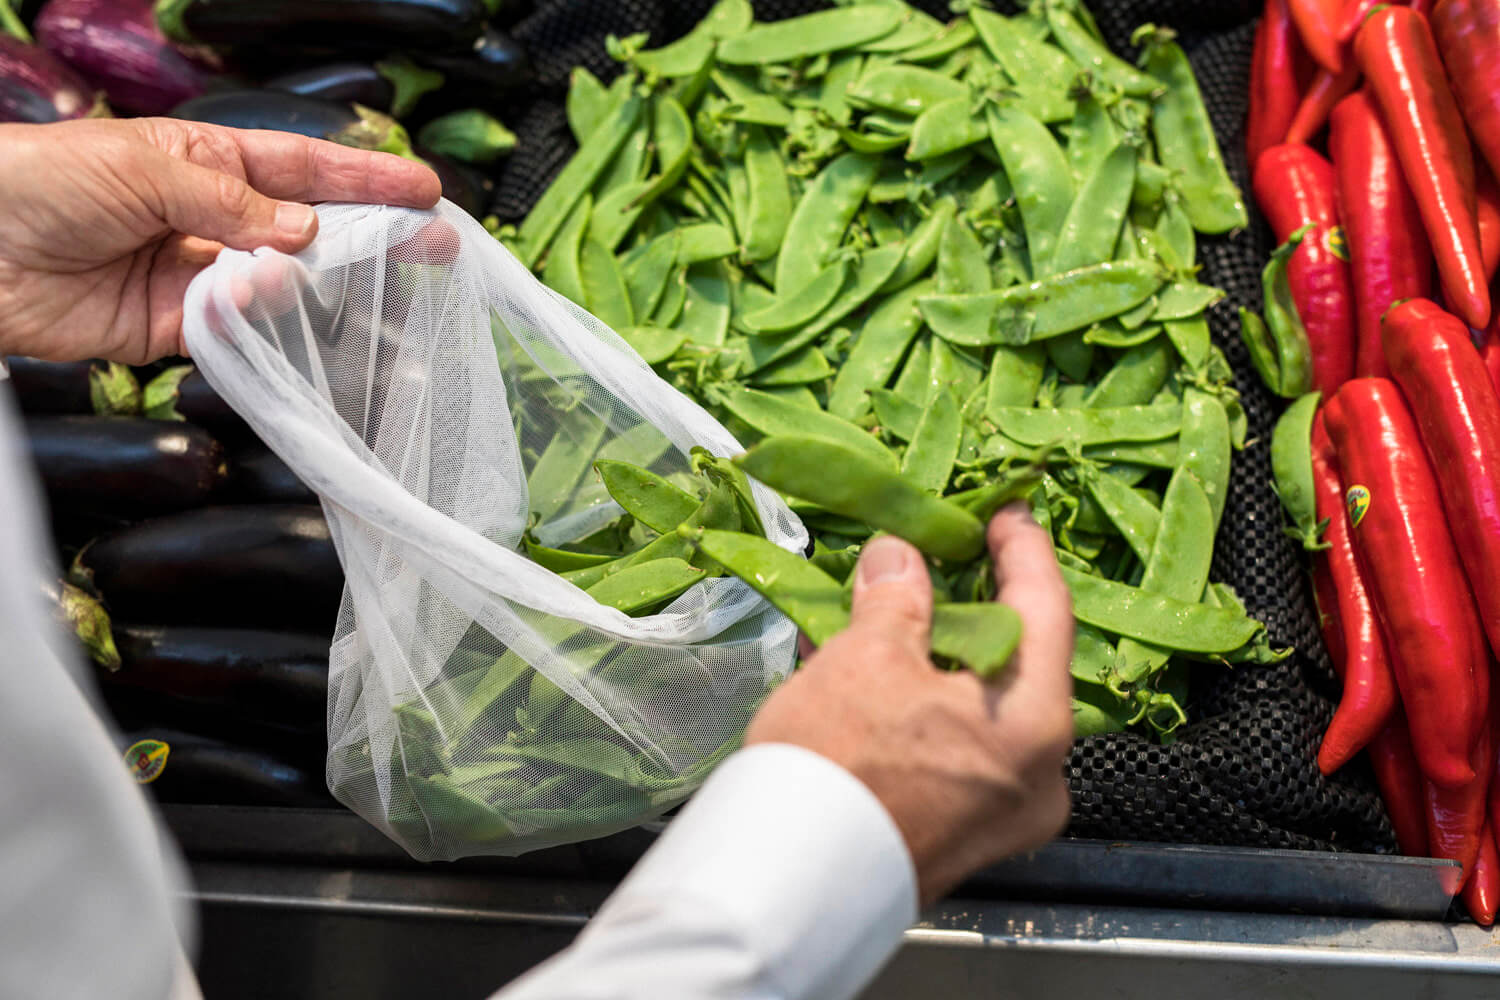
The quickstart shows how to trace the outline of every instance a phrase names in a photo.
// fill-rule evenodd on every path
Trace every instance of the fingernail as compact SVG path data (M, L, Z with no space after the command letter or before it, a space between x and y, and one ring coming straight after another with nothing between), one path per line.
M313 225L315 218L314 210L310 206L292 202L281 202L276 208L274 222L276 229L286 235L301 236L309 232Z
M880 538L867 544L858 563L859 584L869 586L888 580L902 577L909 571L911 563L911 551L909 546L893 538Z

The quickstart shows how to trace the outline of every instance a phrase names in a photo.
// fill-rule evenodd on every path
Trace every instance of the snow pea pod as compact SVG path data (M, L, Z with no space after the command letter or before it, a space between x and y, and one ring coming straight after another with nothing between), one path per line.
M817 106L835 122L848 123L851 113L847 98L848 89L860 75L864 66L864 57L857 53L847 53L833 60L822 80L818 91Z
M911 65L884 66L868 71L848 89L848 99L856 105L888 109L912 116L920 115L926 109L946 101L969 97L969 90L963 83L934 71Z
M1187 319L1166 321L1162 328L1184 362L1191 368L1196 370L1205 365L1209 359L1212 346L1210 329L1206 317L1198 316Z
M1112 524L1143 564L1149 560L1160 527L1161 513L1153 504L1134 489L1112 476L1094 472L1086 477L1087 493L1098 505Z
M983 380L985 372L984 366L976 356L963 348L953 346L943 340L936 340L932 343L930 355L929 385L926 398L929 403L938 392L946 390L952 392L961 399L967 399L970 394Z
M1147 300L1161 285L1165 277L1155 263L1132 261L1103 263L1058 274L1026 284L975 295L950 296L934 295L918 301L924 318L937 334L953 343L971 346L998 344L1020 345L1078 330L1113 317Z
M1230 420L1224 403L1218 396L1190 386L1183 395L1183 423L1178 445L1178 462L1196 477L1209 501L1215 533L1221 520L1226 501L1231 469L1231 443Z
M902 21L901 12L893 7L871 4L865 4L822 11L774 22L755 24L741 34L724 39L719 45L717 55L720 62L731 65L762 65L787 62L855 47L875 40L894 31Z
M700 29L696 29L660 48L636 52L629 62L645 76L671 79L695 76L712 58L714 50L714 38Z
M981 555L984 545L984 525L961 507L932 496L897 473L888 464L869 460L865 454L825 438L785 435L767 439L735 459L747 473L779 491L813 502L825 509L902 537L935 558L965 561Z
M866 319L850 352L839 367L828 400L828 412L848 420L855 420L869 409L868 391L884 385L894 372L922 324L916 301L933 290L932 281L923 281L909 286L885 298Z
M955 217L948 220L939 243L936 274L937 291L942 294L976 294L991 291L991 272L986 254L977 236L967 223Z
M780 250L792 210L791 197L784 163L775 144L770 141L763 129L751 129L746 146L745 159L748 193L748 223L745 230L743 256L748 262L770 259Z
M922 334L915 340L893 387L896 393L919 406L925 406L929 384L930 371L931 339L930 335Z
M1169 283L1160 290L1151 319L1158 322L1187 319L1197 316L1209 307L1224 298L1225 294L1221 289L1190 281Z
M901 57L904 61L914 63L924 63L938 60L966 47L977 38L977 34L971 22L965 19L957 19L943 26L939 34L926 43L901 51Z
M1007 664L1019 644L1023 626L1018 613L1011 607L995 602L986 601L966 603L942 603L935 606L931 636L931 646L933 654L953 660L969 669L983 680L991 679Z
M660 172L646 184L638 196L639 206L650 204L677 184L686 169L692 150L692 126L683 105L671 96L663 96L653 106L653 136Z
M1063 227L1076 193L1066 156L1047 126L1015 103L985 109L992 143L1015 194L1025 231L1034 277L1050 275L1058 236Z
M957 202L950 196L939 200L932 207L930 214L917 225L905 243L905 251L898 265L878 290L885 292L891 292L906 287L919 278L931 267L939 252L940 242L948 221L955 217L957 210Z
M1109 407L1146 404L1151 401L1166 383L1173 364L1173 348L1165 339L1158 337L1123 353L1114 366L1095 386L1086 399L1085 405L1092 407Z
M787 359L753 374L750 383L757 387L772 387L803 386L833 377L834 369L823 352L815 345L810 345Z
M1079 620L1109 633L1170 649L1202 654L1223 654L1232 652L1252 641L1263 626L1238 611L1179 600L1157 593L1083 573L1064 566L1060 570L1072 596L1074 615Z
M1112 150L1084 182L1062 225L1051 267L1054 271L1063 272L1110 260L1122 229L1134 184L1137 150L1122 142Z
M576 142L581 145L595 130L610 110L611 102L609 94L603 84L586 67L576 66L571 70L565 108L570 130Z
M871 435L845 420L826 413L813 412L761 391L745 388L731 388L721 391L720 397L726 409L751 427L768 437L779 438L785 435L804 435L837 444L862 456L865 462L894 472L898 465L895 456Z
M732 488L719 482L714 486L692 514L678 526L678 531L663 534L638 550L604 564L562 573L562 578L587 591L604 579L631 567L669 558L689 560L696 565L700 563L691 544L680 532L690 532L703 528L738 531L742 525Z
M870 52L899 52L903 60L907 59L906 50L930 43L944 31L943 23L925 12L910 6L903 0L880 0L902 12L903 20L899 27L888 35L862 45L860 49Z
M730 229L715 223L705 222L683 226L678 232L679 240L677 259L684 266L717 260L734 254L737 248L733 234Z
M672 531L698 508L701 500L658 475L638 466L619 461L601 460L594 463L594 468L612 499L637 520L659 533Z
M954 464L957 460L963 431L960 409L952 393L948 391L937 391L919 420L908 448L902 458L900 474L920 489L935 495L941 495L952 475Z
M743 325L749 332L764 334L785 332L809 322L828 306L844 285L849 270L846 262L838 261L824 268L793 294L779 296L767 306L743 316Z
M616 331L619 335L641 358L648 365L661 364L674 356L687 340L687 332L683 330L666 328L645 324L636 324L628 327L623 327Z
M1162 335L1164 328L1161 324L1145 324L1133 330L1127 330L1116 320L1109 320L1091 327L1083 333L1083 341L1098 347L1121 350L1136 347Z
M841 241L844 233L863 201L878 171L879 159L858 153L847 153L830 162L807 187L792 214L776 264L776 287L779 294L794 294L820 270Z
M743 580L785 614L814 645L822 645L849 625L849 613L843 586L817 566L763 538L737 532L705 530L688 535L702 551L732 574Z
M531 513L544 522L563 509L588 469L608 431L608 425L585 407L578 406L561 416L552 438L528 474L528 493Z
M1275 492L1293 524L1287 532L1310 551L1328 548L1327 543L1320 541L1321 527L1315 506L1311 444L1312 424L1322 394L1313 391L1301 397L1288 406L1275 425L1271 445L1271 460Z
M1018 407L997 407L994 415L998 428L1008 437L1023 444L1037 446L1059 442L1071 442L1082 446L1159 440L1177 435L1181 428L1182 410L1180 403L1112 407L1103 409L1030 409Z
M901 440L909 442L914 436L925 409L893 390L879 388L869 390L868 395L880 430L887 432Z
M649 317L655 312L676 269L677 253L680 237L673 231L651 242L640 256L625 267L624 275L633 316L642 319Z
M604 578L585 591L599 603L631 615L677 597L693 585L706 577L706 572L681 559L669 557L631 566Z
M542 273L544 283L574 303L584 306L585 294L580 267L580 256L582 244L592 210L592 197L586 193L572 211L559 231L549 252Z
M585 305L591 313L616 332L634 325L634 317L626 284L617 259L613 253L590 236L583 241L580 253L580 272L584 291Z
M1152 133L1162 164L1177 175L1176 186L1184 201L1184 208L1195 230L1215 235L1248 226L1248 216L1240 191L1229 176L1196 79L1188 59L1170 30L1147 26L1137 32L1132 42L1144 45L1143 68L1164 86L1153 102Z
M634 131L642 106L641 98L632 96L601 122L538 200L519 228L517 236L517 257L529 268L534 266L577 203L588 191L593 182L612 161L616 153Z
M853 279L846 282L837 296L818 316L801 331L775 341L776 346L766 349L752 344L750 370L754 372L780 361L814 342L852 312L865 304L885 283L905 256L905 248L899 244L877 248L866 253L855 267Z
M1089 32L1074 15L1077 6L1051 2L1045 5L1046 20L1053 37L1061 47L1077 64L1090 70L1097 79L1130 95L1141 96L1151 95L1161 88L1161 83L1136 69L1115 54L1097 37Z
M1066 153L1076 183L1081 185L1093 177L1102 163L1119 145L1124 137L1124 132L1109 111L1090 87L1080 87L1076 100L1076 113L1062 129L1066 139ZM1132 172L1132 191L1136 183Z
M974 111L972 98L964 96L940 102L927 107L914 122L906 155L909 160L929 161L984 141L990 136L984 119Z
M688 340L693 343L709 345L722 345L726 338L731 310L729 281L721 274L701 267L688 269L685 284L685 293L680 317L675 324L675 328L685 333Z
M533 562L557 573L599 565L611 561L615 557L610 555L573 552L539 545L528 538L523 540L526 554Z
M1174 474L1163 499L1160 527L1140 585L1143 590L1186 602L1201 601L1207 582L1212 559L1214 531L1212 513L1208 499L1194 475L1180 467ZM1116 669L1108 682L1118 694L1125 686L1138 684L1165 667L1174 647L1126 636L1118 643L1116 654Z
M969 16L986 50L1028 98L1046 95L1063 113L1062 118L1070 118L1074 110L1072 101L1066 98L1080 69L1062 50L1045 43L1038 35L1026 30L1022 18L1006 18L991 11L976 7L969 11ZM1047 27L1044 23L1041 28L1044 35Z

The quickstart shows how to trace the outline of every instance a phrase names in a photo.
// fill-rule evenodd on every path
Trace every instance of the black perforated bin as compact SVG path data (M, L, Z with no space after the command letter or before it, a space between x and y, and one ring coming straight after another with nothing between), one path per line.
M1199 238L1204 280L1229 292L1211 313L1215 339L1236 368L1252 441L1236 458L1225 519L1215 554L1213 578L1233 585L1255 615L1265 621L1275 644L1295 646L1296 655L1278 665L1199 669L1194 673L1189 711L1195 721L1168 747L1131 733L1083 739L1068 762L1073 799L1072 835L1094 838L1373 852L1394 852L1394 837L1363 757L1332 779L1321 778L1314 760L1338 690L1322 644L1300 553L1281 531L1279 505L1272 491L1267 443L1281 404L1259 385L1238 337L1236 307L1260 308L1259 271L1271 248L1269 230L1255 217L1251 230L1222 239ZM681 35L706 13L710 0L541 0L513 32L532 54L540 82L514 116L520 143L502 171L493 210L505 221L517 222L574 150L562 106L571 67L582 64L605 80L619 71L604 49L605 36L649 31L654 46ZM1147 21L1175 28L1192 60L1232 172L1248 195L1249 174L1242 145L1248 71L1257 4L1243 0L1117 0L1091 4L1101 28L1116 50L1127 49L1132 30ZM809 0L755 0L758 19L779 19L823 6ZM915 1L939 18L949 15L944 2Z

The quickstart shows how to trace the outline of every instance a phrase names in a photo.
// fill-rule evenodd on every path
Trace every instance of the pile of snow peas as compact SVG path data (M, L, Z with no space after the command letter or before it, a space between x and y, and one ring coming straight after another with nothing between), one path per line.
M520 225L496 234L552 288L605 321L663 377L710 409L750 450L735 465L784 494L816 540L807 562L737 530L693 523L650 544L676 538L756 587L817 641L847 620L846 585L861 545L877 530L906 536L928 555L941 612L956 619L994 596L981 538L985 496L1025 497L1052 537L1076 606L1075 723L1080 736L1142 724L1167 737L1183 722L1190 661L1263 662L1278 655L1231 588L1207 579L1235 448L1243 446L1247 422L1205 314L1223 293L1196 280L1197 233L1219 234L1247 225L1244 202L1226 170L1188 60L1168 28L1140 28L1138 65L1114 54L1078 0L1039 0L1013 18L973 5L946 24L898 0L843 5L786 21L755 24L748 0L721 0L689 34L655 49L644 35L609 41L624 70L608 87L583 68L574 71L565 108L579 148ZM937 658L988 674L1008 659L1020 627L1003 609L965 620L984 643L933 642Z

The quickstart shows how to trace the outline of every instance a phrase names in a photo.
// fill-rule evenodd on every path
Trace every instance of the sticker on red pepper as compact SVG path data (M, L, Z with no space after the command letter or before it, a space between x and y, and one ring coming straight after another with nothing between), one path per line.
M1346 493L1346 505L1351 526L1358 526L1368 511L1371 501L1370 491L1362 485L1354 485L1349 487Z
M1328 250L1341 260L1347 263L1350 259L1345 231L1342 226L1335 226L1326 231L1325 244Z
M159 778L165 768L170 749L169 745L162 741L151 739L137 741L124 752L124 760L134 780L139 784L148 784Z

